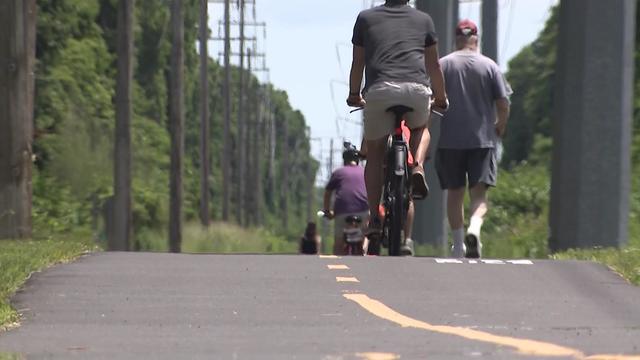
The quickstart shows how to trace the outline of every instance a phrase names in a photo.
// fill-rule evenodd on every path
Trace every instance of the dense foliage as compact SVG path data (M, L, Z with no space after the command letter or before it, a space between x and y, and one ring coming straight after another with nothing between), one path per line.
M37 228L47 231L66 231L74 227L92 225L100 233L104 204L112 196L113 162L114 105L116 66L116 0L38 0L36 101L35 118L36 137L34 147L37 161L34 182L34 221ZM169 0L137 0L136 4L134 89L132 130L134 226L136 233L166 228L168 216L169 153L170 147L167 119L168 73L170 47ZM185 97L186 127L184 180L185 184L184 210L187 220L196 220L199 199L199 117L197 33L198 0L185 0ZM309 169L314 174L318 164L311 158L309 140L305 132L305 120L301 113L291 108L286 93L260 83L256 77L249 76L249 97L256 100L265 88L272 100L277 127L275 169L281 169L280 158L285 151L292 154L290 168ZM264 223L270 224L275 232L284 235L301 232L307 214L297 205L306 203L310 171L290 171L288 191L290 231L278 228L282 214L281 197L270 193L269 182L279 182L279 176L267 177L267 151L260 151L263 173L259 178L262 184ZM223 70L217 62L210 60L209 69L211 140L211 212L214 220L221 218L222 188L221 158L223 154L222 124L223 118L222 84ZM239 67L232 69L232 137L236 135ZM246 113L252 118L257 118L258 107L247 105ZM282 139L282 125L288 123L288 139ZM231 209L238 199L232 198ZM233 143L234 148L244 145Z

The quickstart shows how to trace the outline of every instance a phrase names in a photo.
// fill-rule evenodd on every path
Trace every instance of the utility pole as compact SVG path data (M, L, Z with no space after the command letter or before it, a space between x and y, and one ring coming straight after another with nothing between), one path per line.
M498 63L498 0L482 0L482 26L481 30L482 38L481 36L482 50L483 54Z
M288 215L289 184L289 155L290 151L289 148L288 119L282 117L283 125L282 148L281 154L282 158L282 168L281 191L281 206L283 214L282 218L283 222L283 228L286 235L288 232Z
M256 161L254 149L257 141L257 119L254 114L257 109L255 105L255 98L251 89L252 65L252 50L250 47L247 51L247 85L245 86L247 105L246 119L245 124L246 133L245 139L247 155L245 163L240 165L244 167L244 172L246 177L245 186L242 190L245 205L243 209L245 226L255 224L255 200L258 194L255 191L257 180L255 170Z
M170 96L169 103L171 143L170 206L169 233L169 251L174 252L181 252L182 230L182 202L183 198L182 175L184 152L184 40L184 17L182 0L172 0L171 7L172 45L170 65L170 87L169 92Z
M200 54L200 147L200 159L201 163L200 174L200 217L201 223L204 227L208 227L210 223L209 202L210 202L209 189L210 161L209 147L210 135L209 102L208 63L208 41L209 37L208 28L208 0L200 0L199 36Z
M254 135L254 159L255 173L253 177L255 180L255 186L252 192L255 193L254 211L255 221L255 225L259 226L263 224L262 218L263 202L264 193L263 190L263 181L262 166L264 157L262 156L263 142L265 127L264 110L265 106L263 86L259 86L257 91L258 91L256 104L257 104L256 124Z
M334 138L330 139L330 148L328 170L329 178L333 172L334 164L333 165L334 157Z
M617 247L624 245L628 239L629 205L631 178L631 143L634 90L634 55L636 27L636 1L562 0L560 4L558 47L553 118L553 151L550 214L550 234L549 245L553 252L572 248Z
M315 189L313 167L311 161L307 161L307 167L308 185L309 187L307 199L307 221L310 222L313 220L312 213L313 215L313 206L315 195L314 197ZM310 129L307 125L306 129L306 136L308 140L311 145L311 138Z
M244 20L245 0L239 0L240 21L239 26L239 31L240 35L239 42L239 55L240 59L239 80L238 118L237 149L238 164L236 168L237 175L236 196L236 220L239 225L245 225L244 217L246 204L244 194L246 179L245 169L246 157L246 140L245 107L245 73L244 69L245 51L244 46L245 42L244 35Z
M446 214L446 192L442 191L435 168L435 162L431 160L424 164L426 178L430 188L429 198L425 201L419 201L415 203L416 211L414 226L414 237L417 242L429 244L444 252L446 248L448 238ZM428 0L417 0L416 4L417 8L428 13L435 20L436 32L439 38L438 49L441 57L446 55L454 49L455 37L454 29L458 21L458 1ZM440 121L435 119L430 126L431 142L429 148L431 159L435 159L440 132Z
M230 140L230 127L231 107L230 90L231 82L230 55L231 51L230 46L230 0L225 0L224 11L224 65L225 69L224 86L224 115L223 138L222 168L223 178L223 195L222 218L225 222L229 221L230 176L230 161L232 156Z
M34 84L36 21L36 0L6 0L0 2L0 206L0 238L29 238L32 233L32 221L31 217L32 195L31 177L32 171L32 156Z
M114 223L113 236L109 240L108 246L110 250L121 251L129 251L132 234L132 208L131 185L132 181L131 146L132 87L133 75L133 29L135 0L119 0L117 18L118 41L117 46L117 63L118 69L116 83L116 110L114 176L114 194L113 219Z

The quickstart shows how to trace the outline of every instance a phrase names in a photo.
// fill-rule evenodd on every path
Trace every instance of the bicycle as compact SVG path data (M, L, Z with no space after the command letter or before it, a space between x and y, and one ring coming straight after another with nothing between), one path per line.
M403 136L402 123L405 115L414 109L403 105L396 105L389 108L385 111L395 114L395 120L394 130L388 139L384 165L384 178L382 200L384 211L384 220L382 226L381 242L383 246L388 248L388 256L402 256L401 249L404 237L404 227L409 206L411 193L409 178L410 174L409 153L409 147ZM361 107L351 111L351 113L364 109ZM372 238L371 241L378 240Z
M356 215L349 215L345 218L345 222L343 225L343 238L345 246L345 255L364 256L364 248L365 236L361 228L362 221L363 221L361 217ZM316 214L320 217L331 219L331 215L321 210ZM335 226L341 225L336 223Z

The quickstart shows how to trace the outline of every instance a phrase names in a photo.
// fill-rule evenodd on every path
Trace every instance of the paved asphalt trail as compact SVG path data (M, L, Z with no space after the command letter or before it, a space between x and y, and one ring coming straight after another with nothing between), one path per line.
M467 261L449 263L430 258L328 258L313 256L240 255L189 255L134 253L100 253L84 257L72 264L61 265L34 275L14 299L14 304L23 314L22 327L0 334L0 352L19 353L30 359L50 358L133 359L475 359L640 359L640 288L633 287L605 267L587 262L534 261L530 263L491 262L471 264Z

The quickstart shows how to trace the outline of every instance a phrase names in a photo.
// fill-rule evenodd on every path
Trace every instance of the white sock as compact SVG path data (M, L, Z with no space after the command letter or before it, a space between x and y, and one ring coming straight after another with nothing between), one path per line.
M464 232L464 228L460 228L458 229L452 230L453 240L453 245L455 249L462 249L464 245L464 239L465 235Z
M483 223L483 219L480 217L476 216L472 216L470 220L470 224L468 229L468 233L471 233L477 236L478 235L480 234L481 228Z

